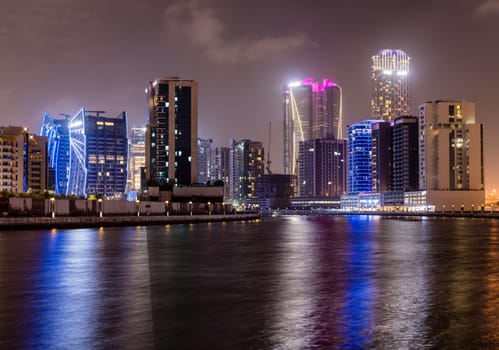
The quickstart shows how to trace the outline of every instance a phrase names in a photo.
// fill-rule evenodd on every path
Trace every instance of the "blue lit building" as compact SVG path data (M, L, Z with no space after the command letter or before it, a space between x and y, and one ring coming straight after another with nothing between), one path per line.
M64 119L57 119L45 112L43 119L40 135L47 137L48 141L47 145L48 149L49 165L50 171L49 188L53 189L57 195L66 194L68 181L70 154L69 129L68 126L69 115L63 115Z
M66 194L86 197L91 194L102 195L108 198L121 198L126 191L128 150L127 129L127 119L126 112L122 112L115 118L102 117L103 111L88 111L83 108L69 120L70 156L68 186Z
M348 126L348 193L352 194L373 191L372 150L373 124L381 122L377 120L365 120Z

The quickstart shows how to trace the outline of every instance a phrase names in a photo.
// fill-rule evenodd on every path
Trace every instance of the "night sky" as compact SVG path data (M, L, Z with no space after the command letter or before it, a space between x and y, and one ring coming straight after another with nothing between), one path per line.
M129 126L143 126L146 121L146 102L144 90L149 81L162 76L175 76L199 81L199 137L213 138L217 146L228 146L230 138L248 138L268 143L268 123L272 121L272 167L275 173L282 171L282 116L281 85L287 82L308 77L333 79L344 88L344 125L370 118L370 77L371 57L381 48L404 49L411 57L412 110L415 114L419 105L425 101L441 99L464 99L476 102L477 120L485 125L486 192L499 187L499 136L498 101L499 97L499 0L340 1L332 0L299 1L285 0L246 1L226 0L189 1L129 0L32 0L20 1L0 0L0 113L2 125L25 125L38 134L43 113L76 113L79 108L106 110L108 116L115 116L123 110L128 112Z

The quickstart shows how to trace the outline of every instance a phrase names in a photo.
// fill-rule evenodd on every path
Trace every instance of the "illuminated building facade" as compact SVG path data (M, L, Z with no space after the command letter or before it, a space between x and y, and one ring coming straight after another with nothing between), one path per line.
M129 140L129 144L128 181L128 191L140 191L141 187L141 178L142 170L145 166L145 137L146 127L133 127L130 131Z
M385 49L380 51L372 57L372 97L371 101L372 113L372 118L378 120L390 121L399 116L410 115L410 98L409 69L411 59L404 51L400 50Z
M283 116L283 129L284 173L288 175L298 175L299 143L305 141L333 136L337 139L342 139L342 91L339 85L325 78L322 83L314 82L310 77L301 81L291 83L284 86L282 90L284 115Z
M53 174L53 179L49 182L49 186L54 190L57 195L61 195L66 194L69 175L70 151L69 130L68 123L70 115L63 115L63 119L57 119L45 112L43 119L40 135L48 138L48 152L50 172Z
M27 127L9 126L0 128L0 191L6 191L12 193L40 193L48 190L48 168L47 139L46 137L29 134Z
M431 190L484 190L483 137L483 125L475 123L475 103L466 101L440 101L428 102L420 106L419 120L420 130L419 158L420 162L420 189Z
M264 173L264 150L262 142L247 140L236 141L232 139L231 146L231 152L230 167L231 171L230 178L230 199L236 203L243 203L249 199L256 199L256 182Z
M380 122L377 120L365 120L348 126L348 193L353 194L358 193L373 192L372 150L373 142L372 137L373 125Z
M126 192L127 176L128 147L127 132L127 119L126 112L122 112L115 118L109 118L102 115L105 111L88 111L83 108L71 118L68 123L70 139L70 167L67 194L85 197L91 194L102 195L109 198L120 198Z
M215 169L215 150L213 147L213 139L206 139L198 138L198 182L202 183L206 183L212 180L216 180Z
M161 186L169 183L178 186L187 186L197 182L198 165L197 160L197 133L198 111L197 82L190 80L182 80L177 77L159 78L149 83L146 90L149 112L146 136L146 174L147 180L156 182Z
M49 172L48 170L49 164L47 150L47 137L30 134L28 136L27 134L25 159L26 165L26 171L25 180L27 189L24 190L29 193L42 193L48 189L48 176Z
M25 168L25 161L24 157L25 145L25 140L27 132L27 128L12 126L0 127L0 157L1 161L0 166L0 190L12 193L20 193L25 192L24 186Z
M334 198L339 199L347 190L346 181L346 169L347 165L346 160L346 140L338 140L331 136L330 138L316 139L300 142L300 147L299 178L301 182L299 189L299 197L317 197Z

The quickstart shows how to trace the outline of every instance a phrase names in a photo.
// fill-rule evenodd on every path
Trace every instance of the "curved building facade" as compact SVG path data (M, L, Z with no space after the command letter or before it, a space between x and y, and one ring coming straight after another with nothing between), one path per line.
M342 139L342 91L339 85L325 78L322 82L315 82L310 77L301 81L293 82L283 86L282 94L283 98L283 127L284 173L288 175L297 175L298 171L299 143L315 139L331 137L338 139Z

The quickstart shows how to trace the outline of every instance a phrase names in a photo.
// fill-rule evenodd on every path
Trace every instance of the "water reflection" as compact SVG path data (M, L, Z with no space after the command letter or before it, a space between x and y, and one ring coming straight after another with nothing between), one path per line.
M377 348L416 348L429 347L428 342L426 320L429 314L428 277L428 267L430 263L428 253L428 235L432 233L426 231L427 226L424 222L416 221L406 221L382 220L376 231L377 241L376 255L378 259L378 264L376 268L377 297L375 307L375 338L374 343Z
M356 217L288 217L251 222L211 223L201 224L0 233L0 348L45 348L49 349L138 348L245 348L266 349L311 348L499 348L499 223L494 221L463 219L398 220L360 216Z
M487 257L486 269L487 273L485 279L485 298L486 300L483 312L484 312L484 321L483 330L484 334L482 339L485 344L499 344L499 222L495 221L490 230Z
M76 230L53 230L46 232L22 232L23 238L2 235L0 245L15 256L10 259L2 258L0 262L0 285L5 292L1 298L0 315L3 326L0 335L1 348L86 349L108 347L119 347L142 344L152 347L152 342L148 342L152 332L149 302L149 280L147 270L147 244L131 244L121 230L114 233L120 235L120 240L106 240L106 234L114 235L112 229L80 229Z

